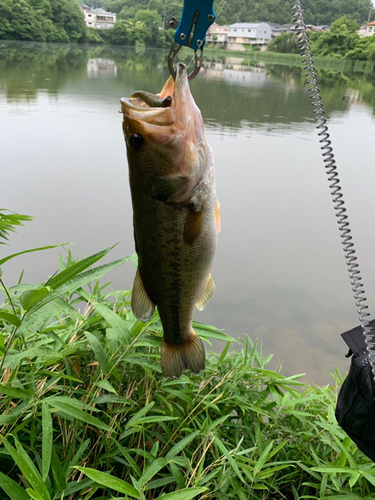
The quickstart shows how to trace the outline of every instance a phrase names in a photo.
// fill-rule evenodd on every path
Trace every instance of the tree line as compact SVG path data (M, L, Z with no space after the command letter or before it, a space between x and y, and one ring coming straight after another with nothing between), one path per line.
M375 35L361 38L357 32L360 27L358 23L343 16L330 25L330 32L315 32L309 33L310 42L312 51L315 56L332 56L338 58L342 58L375 62ZM296 34L292 33L285 33L276 37L273 41L268 44L267 50L282 53L298 53L298 40Z
M214 5L218 24L232 24L238 22L276 22L282 24L293 22L289 0L215 0ZM330 24L342 16L360 23L367 22L370 10L373 6L372 0L300 0L304 9L306 22L310 24ZM177 17L181 16L183 0L104 0L103 5L110 11L118 13L120 19L135 19L138 9L146 9L157 12L167 29L171 16Z
M83 15L79 8L80 0L0 0L0 39L7 39L31 41L90 43L133 44L138 41L156 47L168 46L173 38L173 30L169 29L169 22L172 17L181 17L183 0L85 0L94 7L101 6L109 11L117 13L117 21L115 27L109 30L98 30L86 27ZM218 24L231 24L237 22L258 22L262 21L288 23L293 22L289 1L269 0L215 0L215 8ZM314 24L329 24L339 17L344 15L350 20L362 23L367 21L372 4L372 0L302 0L306 22Z

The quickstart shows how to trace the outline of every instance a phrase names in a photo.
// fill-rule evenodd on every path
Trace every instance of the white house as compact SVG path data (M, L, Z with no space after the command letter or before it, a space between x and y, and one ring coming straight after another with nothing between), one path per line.
M358 33L361 37L371 36L375 34L375 21L372 21L366 25L361 27Z
M100 29L108 29L113 27L116 21L116 13L112 13L108 12L101 8L93 9L84 4L80 6L82 12L84 13L84 18L86 26L95 28Z
M207 31L206 37L206 41L212 43L217 44L219 43L224 44L227 42L228 30L228 26L224 25L225 26L219 26L215 21L209 28Z
M263 23L236 23L228 27L228 33L227 37L228 49L243 50L245 45L253 45L264 46L268 44L272 37L272 31L271 26L267 23L261 22Z

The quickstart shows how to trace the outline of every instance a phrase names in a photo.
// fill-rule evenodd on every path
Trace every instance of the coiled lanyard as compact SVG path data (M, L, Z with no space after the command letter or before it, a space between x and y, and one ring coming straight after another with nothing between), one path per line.
M322 154L337 221L350 281L360 322L364 333L366 348L374 381L375 379L375 337L369 324L368 318L370 315L366 301L365 293L350 227L337 168L322 102L308 36L307 34L303 11L300 0L289 0L297 30L299 47L307 80L307 87L310 94Z
M350 227L337 168L320 93L317 77L305 24L304 15L300 0L289 0L296 26L299 47L307 80L307 88L310 94L323 159L333 203L351 285L359 318L365 339L367 352L373 376L375 382L375 337L369 324L368 319L370 315L366 301L365 293ZM176 28L173 44L168 55L168 67L171 74L175 79L174 59L183 45L192 48L195 53L195 67L189 76L189 80L197 75L202 65L203 53L207 30L216 18L213 8L213 0L185 0L181 20L173 18L170 22L171 27Z

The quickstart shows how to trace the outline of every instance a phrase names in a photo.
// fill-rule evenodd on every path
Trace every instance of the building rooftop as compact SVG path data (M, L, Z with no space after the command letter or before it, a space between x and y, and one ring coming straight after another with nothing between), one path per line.
M260 23L236 23L231 25L230 24L229 28L248 29L254 29L258 27Z
M373 21L369 23L368 22L367 26L375 26L375 21Z
M98 15L115 15L115 14L104 10L103 8L97 8L95 9L91 9L91 13L92 12Z

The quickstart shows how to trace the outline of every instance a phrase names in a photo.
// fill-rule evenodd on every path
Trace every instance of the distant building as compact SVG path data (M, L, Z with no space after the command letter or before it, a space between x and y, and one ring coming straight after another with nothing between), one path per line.
M228 26L224 25L225 26L219 26L215 21L209 28L206 35L206 41L215 44L226 44L227 40L228 32Z
M328 25L315 25L309 24L311 25L306 25L306 29L307 31L320 32L329 32L330 30L330 26Z
M272 30L270 24L262 22L263 23L236 23L228 27L228 32L227 43L228 49L237 50L244 50L246 45L266 46L272 37Z
M275 37L279 35L280 34L289 32L291 31L287 28L277 23L266 23L271 27L271 31L272 37Z
M330 26L326 25L317 25L307 24L306 27L306 31L315 32L330 31ZM294 24L285 24L281 26L281 27L287 30L287 32L297 32L297 26Z
M108 29L113 27L116 21L116 13L112 13L108 12L101 8L94 9L84 4L79 7L84 14L84 18L86 26L95 28L100 29Z
M364 26L362 26L358 32L359 35L363 37L375 35L375 21L373 21Z

